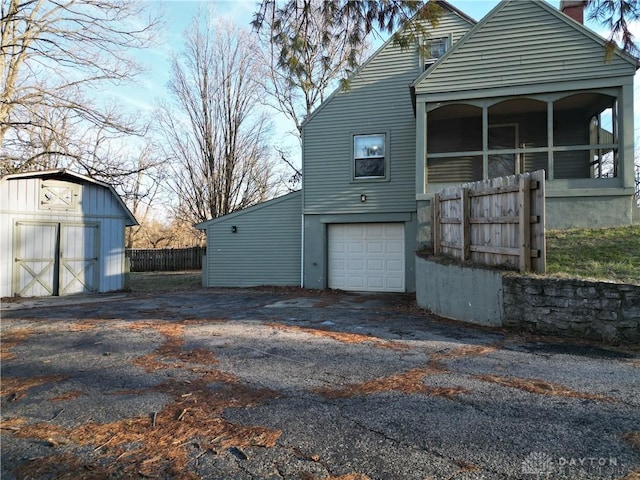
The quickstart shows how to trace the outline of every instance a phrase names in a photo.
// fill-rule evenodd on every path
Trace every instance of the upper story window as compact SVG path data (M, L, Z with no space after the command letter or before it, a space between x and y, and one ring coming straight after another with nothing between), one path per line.
M355 135L353 148L354 158L354 176L356 179L361 178L384 178L386 174L385 148L386 138L386 134L372 134L368 135Z
M429 40L425 43L424 64L424 68L425 70L438 60L440 57L444 55L447 50L449 46L449 37L443 37L441 38L434 38Z

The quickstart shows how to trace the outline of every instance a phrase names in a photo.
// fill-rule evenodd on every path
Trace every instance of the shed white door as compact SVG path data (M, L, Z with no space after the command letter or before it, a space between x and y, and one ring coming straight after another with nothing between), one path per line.
M14 231L15 252L14 265L14 281L13 294L25 297L57 295L57 265L59 224L52 223L17 222Z
M67 225L63 224L61 229L60 248L60 295L65 295L77 293L89 293L98 291L98 224L73 224Z
M328 226L328 288L356 291L399 292L405 292L405 268L404 225L400 223L373 223L369 224L336 224Z
M64 295L79 293L97 292L99 285L98 250L99 230L98 224L63 224L51 222L16 222L15 236L14 294L26 297L39 296Z

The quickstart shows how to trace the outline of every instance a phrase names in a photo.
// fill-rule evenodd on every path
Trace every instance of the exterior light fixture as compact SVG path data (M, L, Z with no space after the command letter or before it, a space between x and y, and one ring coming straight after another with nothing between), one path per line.
M237 233L237 225L236 227L235 225L231 227L231 232L233 233Z
M364 203L365 201L366 203L367 198L368 197L364 194L361 194L360 197L360 201Z

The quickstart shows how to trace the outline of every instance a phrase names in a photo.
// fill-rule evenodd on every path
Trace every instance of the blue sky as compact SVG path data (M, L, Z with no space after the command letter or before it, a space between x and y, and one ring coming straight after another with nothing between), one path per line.
M147 0L152 9L164 12L167 27L162 31L161 44L154 48L137 55L140 62L147 68L147 72L139 78L136 85L110 90L111 94L125 101L133 108L148 110L152 108L155 98L166 94L165 86L169 79L170 67L170 58L172 51L179 49L182 43L182 34L199 10L203 8L213 8L217 15L233 21L239 25L248 27L258 6L258 2L254 0ZM499 0L452 0L452 4L478 21L497 4ZM557 6L558 0L550 2Z
M166 86L169 79L171 54L182 47L182 34L200 9L212 8L216 15L232 21L239 25L248 27L258 4L257 0L147 0L152 8L163 12L166 20L166 27L163 31L160 44L156 47L136 56L148 71L140 77L135 85L123 86L109 90L108 93L132 109L152 113L156 99L167 95ZM478 21L500 2L496 0L448 0L455 6ZM295 126L277 113L274 117L274 137L282 139L287 137L285 133L292 130ZM636 76L635 98L636 108L636 132L640 132L640 77ZM292 138L279 146L288 146L295 150L297 141ZM588 26L602 35L607 35L599 26L587 23ZM557 8L560 0L548 0L550 4ZM640 25L636 25L634 31L640 39ZM379 40L373 44L376 48L383 41Z

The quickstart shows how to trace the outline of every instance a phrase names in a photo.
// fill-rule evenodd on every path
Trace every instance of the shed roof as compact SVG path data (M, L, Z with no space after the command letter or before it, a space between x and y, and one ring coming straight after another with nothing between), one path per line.
M10 174L5 176L0 179L1 182L17 179L28 178L47 178L72 181L74 183L87 183L96 185L108 189L114 197L122 209L127 221L126 226L134 226L139 224L132 213L115 190L112 185L90 177L65 169L52 169L47 170Z

